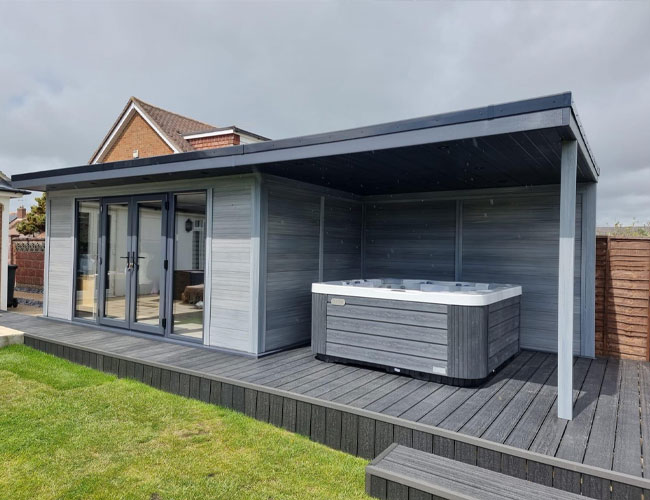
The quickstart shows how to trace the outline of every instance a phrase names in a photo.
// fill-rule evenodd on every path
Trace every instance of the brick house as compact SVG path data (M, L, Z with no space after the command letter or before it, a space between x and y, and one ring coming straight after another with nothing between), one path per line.
M235 126L225 127L216 127L154 106L132 96L92 156L88 164L103 163L217 148L263 141L268 139ZM37 234L27 237L17 233L16 226L26 215L26 209L20 206L14 215L12 214L9 227L10 240L9 249L9 262L18 265L16 276L17 286L39 289L44 286L44 264L45 234Z
M88 163L95 164L165 155L254 143L269 140L264 137L233 126L225 127L217 127L159 108L134 97L131 97L113 125L91 157Z

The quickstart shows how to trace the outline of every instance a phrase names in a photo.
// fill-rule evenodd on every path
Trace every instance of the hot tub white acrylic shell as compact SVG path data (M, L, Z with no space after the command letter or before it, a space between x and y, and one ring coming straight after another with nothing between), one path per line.
M521 295L523 290L519 285L483 283L384 278L386 279L361 279L312 283L312 292L323 294L375 298L416 302L466 306L484 306Z

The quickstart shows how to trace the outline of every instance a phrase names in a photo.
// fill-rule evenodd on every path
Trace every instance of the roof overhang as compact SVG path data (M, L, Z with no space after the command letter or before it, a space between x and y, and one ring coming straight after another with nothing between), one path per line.
M16 187L50 191L54 190L257 172L272 174L365 195L373 194L549 184L559 183L561 142L575 139L578 144L578 181L597 182L599 172L578 118L570 92L539 98L335 132L200 151L111 163L90 165L17 175L13 179Z
M30 193L32 192L26 190L12 189L0 189L0 197L9 198L20 198L26 195L32 194Z

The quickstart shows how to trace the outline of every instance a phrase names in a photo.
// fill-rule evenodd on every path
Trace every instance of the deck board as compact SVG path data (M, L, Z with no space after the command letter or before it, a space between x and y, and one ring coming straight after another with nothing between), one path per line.
M394 376L381 385L362 394L355 399L351 399L347 404L349 404L356 407L363 408L367 407L375 403L386 395L397 392L398 394L402 392L402 387L410 381L408 377Z
M409 396L413 392L419 389L423 386L427 385L427 382L416 379L409 379L401 388L399 391L392 391L364 407L370 411L383 412L388 408L402 399Z
M650 446L650 364L644 363L639 366L640 373L639 374L641 410L641 432L644 449ZM650 463L645 459L644 464L643 476L647 478L650 477Z
M535 353L525 351L516 358L493 378L478 390L473 393L466 401L439 424L440 427L451 430L458 431L504 386L513 377L517 377L518 372L525 367Z
M603 381L594 416L584 458L584 463L603 468L612 469L613 456L616 433L616 423L619 400L619 392L621 380L621 366L618 360L608 360Z
M558 447L567 424L566 420L557 418L557 396L553 404L529 449L536 452L548 455L555 456ZM585 358L579 358L574 365L573 376L573 403L574 405L587 373L591 361Z
M623 363L621 390L616 431L616 440L614 452L613 470L639 476L641 475L641 429L639 421L638 363Z
M551 355L546 355L543 361L528 380L507 404L499 415L491 421L488 421L489 426L481 436L482 438L501 443L505 441L539 392L543 387L554 368L558 365L555 357Z
M501 388L498 392L491 397L481 409L476 412L472 417L460 430L460 432L478 437L482 435L493 421L498 417L510 401L516 396L519 391L528 381L532 377L548 355L543 353L536 353L517 374L517 377L509 379ZM510 427L510 422L505 423Z
M589 435L593 425L593 418L604 377L607 361L602 359L595 359L591 364L581 390L574 406L574 419L568 422L557 452L555 456L568 460L579 462L583 461Z
M48 344L47 351L93 367L101 362L106 370L150 382L153 386L234 408L321 441L370 457L393 439L471 461L482 460L474 447L462 446L454 451L452 441L440 436L426 435L402 426L349 413L299 400L296 404L271 394L245 389L234 383L239 381L364 411L377 412L406 422L411 421L576 462L642 477L650 476L650 470L643 468L643 442L650 442L650 364L636 361L577 358L574 364L574 419L568 423L556 417L557 378L556 355L523 350L493 377L478 387L457 387L344 364L325 363L314 358L307 346L257 359L163 340L122 334L91 327L5 313L0 315L0 324L28 332L31 337L66 345ZM575 487L575 478L565 471L552 479L567 490ZM197 376L196 372L232 380L232 383L211 381ZM549 471L529 469L530 478L541 477ZM514 470L520 465L510 456L512 463L504 465ZM182 373L191 369L193 375Z

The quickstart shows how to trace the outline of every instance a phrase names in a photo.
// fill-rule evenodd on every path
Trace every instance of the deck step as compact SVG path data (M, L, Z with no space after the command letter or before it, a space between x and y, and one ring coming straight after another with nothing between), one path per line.
M3 326L0 326L0 347L2 347L14 344L24 344L24 332Z
M394 443L366 467L366 490L369 495L384 500L433 500L440 499L467 500L471 499L484 500L520 499L525 498L529 500L580 499L584 500L586 497L549 487L429 453L409 448Z

